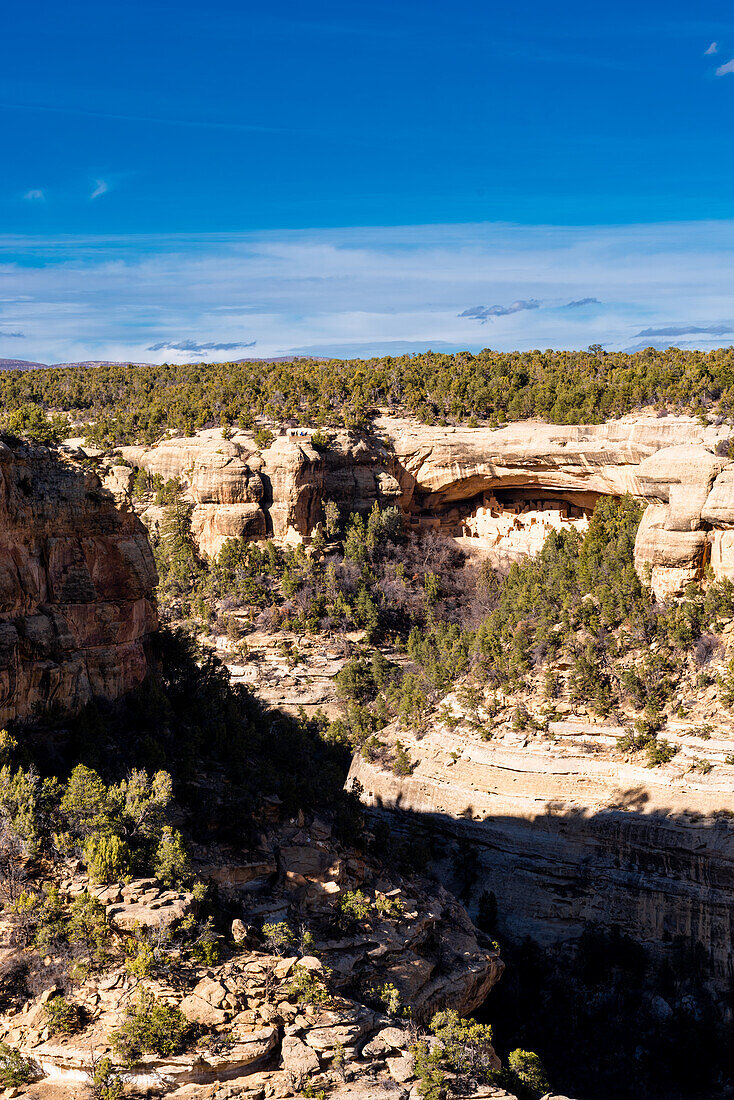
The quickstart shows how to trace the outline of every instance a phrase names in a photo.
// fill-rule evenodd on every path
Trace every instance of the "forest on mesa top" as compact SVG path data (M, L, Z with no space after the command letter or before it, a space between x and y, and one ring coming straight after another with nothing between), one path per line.
M707 352L649 348L633 354L607 353L598 345L585 352L553 351L432 353L360 360L297 359L291 362L187 363L155 366L113 365L1 372L0 397L6 412L30 403L71 414L77 423L95 422L88 436L103 445L155 441L167 427L189 434L202 427L227 426L252 427L257 416L266 416L279 423L290 420L333 427L364 428L378 408L414 416L430 424L490 422L536 418L559 424L602 422L646 406L704 414L730 415L734 406L734 346Z

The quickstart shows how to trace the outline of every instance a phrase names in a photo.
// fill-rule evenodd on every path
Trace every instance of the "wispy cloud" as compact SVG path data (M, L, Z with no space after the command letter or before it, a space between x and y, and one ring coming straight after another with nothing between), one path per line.
M25 338L25 333L18 331L7 331L0 329L0 338L21 338L19 339Z
M25 200L33 202L34 201L44 201L46 197L42 189L32 189L27 192L23 196Z
M189 361L193 355L210 362L252 349L255 331L259 358L278 357L303 349L315 354L373 355L398 349L481 350L490 331L492 348L582 348L600 342L612 350L659 340L703 348L730 343L734 335L734 219L663 224L598 226L529 226L482 224L347 228L238 234L83 237L0 236L0 321L9 329L27 334L22 346L35 361ZM674 336L640 336L649 330L675 330ZM500 303L466 308L466 302ZM586 301L592 286L598 301Z
M516 300L508 306L496 305L487 307L479 306L469 308L457 315L461 318L470 318L483 323L495 317L508 316L520 312L539 309L541 303L533 299L527 300Z
M154 351L169 350L191 352L224 351L250 348L256 346L256 341L246 342L198 343L189 339L176 342L161 342L150 346L145 350Z
M703 325L681 324L647 328L635 334L638 337L673 337L687 335L708 334L713 336L724 335L734 332L734 323L715 323Z
M710 43L710 44L704 52L704 55L712 55L718 53L718 42L714 41Z
M302 133L309 134L317 134L324 131L300 127L278 127L220 119L208 119L176 118L91 110L48 103L37 103L33 104L1 101L0 109L32 113L48 113L90 118L178 127L188 127L198 129L209 129L247 133L280 134Z
M734 59L733 59L719 66L716 70L716 75L720 77L725 75L734 73Z
M109 183L105 180L99 179L95 181L95 186L90 195L90 200L93 200L107 193L110 188Z
M600 305L602 304L596 297L587 297L570 301L560 308L567 309L574 309L594 304L595 305Z

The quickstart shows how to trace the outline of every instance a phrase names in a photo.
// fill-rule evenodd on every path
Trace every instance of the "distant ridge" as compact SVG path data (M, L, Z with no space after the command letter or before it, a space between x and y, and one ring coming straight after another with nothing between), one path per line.
M0 370L19 370L77 368L91 368L103 366L121 366L152 367L160 365L151 363L128 360L124 361L90 361L68 362L51 364L17 359L0 358ZM246 358L234 360L222 360L214 361L204 365L213 365L217 362L252 363L279 363L292 362L298 359L308 359L312 361L328 361L330 357L320 356L298 355L289 355L269 358Z
M48 366L42 363L20 360L21 359L8 359L0 358L0 370L22 370L39 369Z

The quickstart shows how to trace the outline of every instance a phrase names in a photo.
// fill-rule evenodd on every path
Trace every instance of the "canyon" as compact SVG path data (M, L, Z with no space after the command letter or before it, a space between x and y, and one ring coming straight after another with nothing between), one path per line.
M14 446L0 450L0 513L3 519L1 722L43 711L78 712L90 699L117 700L143 681L156 624L155 568L146 532L160 530L163 508L135 490L136 469L181 482L192 507L192 532L202 554L214 557L231 537L308 546L333 501L343 513L393 506L416 533L435 531L453 540L472 564L487 560L501 569L540 548L549 531L574 528L582 535L600 497L632 495L644 508L635 546L635 567L661 601L679 596L691 579L734 578L734 464L728 457L729 429L691 417L638 415L598 426L509 425L503 428L443 428L382 416L368 437L338 430L325 444L308 429L287 428L259 449L253 433L215 429L104 455L71 443L57 456L40 447ZM699 953L723 1018L733 967L731 900L734 889L734 720L706 686L664 733L680 752L654 771L617 747L625 728L570 700L563 670L555 717L541 730L541 700L530 701L530 729L514 729L515 699L500 697L498 713L471 715L459 690L449 693L417 729L395 721L380 734L394 749L399 740L411 763L407 775L356 752L347 781L396 837L422 831L433 843L430 872L462 898L475 919L488 891L497 897L497 935L516 945L528 936L545 950L575 939L583 928L619 929L663 963L681 948ZM244 903L258 919L259 890L270 890L277 874L284 904L333 904L340 893L365 881L346 855L312 865L307 853L319 848L319 822L283 823ZM306 647L302 671L295 677L288 657L270 654L264 665L219 651L240 677L271 706L336 705L330 686L347 653L315 643ZM293 1051L317 1072L329 1073L335 1047L312 1054L319 1029L335 1023L318 1017L245 1018L237 1002L245 1036L269 1032L242 1055L256 1097L282 1079L261 1068L261 1057ZM453 959L425 1004L457 1003L465 1012L476 1008L496 982L502 967L484 944L468 939L465 950L478 960L475 975L453 1003L450 988L461 989L461 960ZM345 1003L338 1009L366 1047L387 1023ZM396 982L418 976L423 965L393 945ZM389 939L384 928L362 945L344 944L350 965ZM466 918L423 888L419 904L446 910L437 919L455 925ZM364 1096L406 1085L387 1074L377 1058L377 1074ZM202 1080L186 1061L175 1080L187 1089ZM723 649L709 663L710 680L723 673L727 654ZM200 982L217 979L228 996L230 974L200 972ZM385 1056L400 1061L408 1045L405 1035ZM265 651L273 648L265 635L253 636ZM278 964L259 957L251 963L272 968Z
M400 810L448 836L467 840L481 856L471 906L489 888L502 900L503 929L515 938L530 934L543 944L573 934L586 924L616 925L660 954L678 937L708 952L711 973L723 984L731 978L733 950L729 910L734 882L734 841L728 819L734 815L734 767L727 761L734 748L734 723L702 694L687 721L666 726L666 736L681 750L672 762L652 771L615 750L622 729L569 706L544 736L513 733L508 719L488 743L466 726L452 732L435 713L426 733L394 728L390 736L406 745L415 766L405 778L356 754L349 777L361 785L368 805ZM374 502L399 507L414 530L441 530L468 554L501 566L539 549L548 530L574 526L582 533L599 496L630 494L645 507L635 546L635 566L660 599L675 597L710 565L715 577L734 577L734 465L725 454L730 429L691 417L637 415L599 426L554 426L537 423L512 424L502 428L442 428L382 416L369 440L338 431L325 452L314 448L309 429L287 429L260 453L250 435L238 432L225 442L215 430L190 439L167 439L153 448L124 448L125 459L161 476L181 478L194 504L193 527L203 551L215 554L227 533L273 534L286 543L309 539L329 499L345 510L368 510ZM293 680L280 701L329 703L329 691L299 697ZM695 762L703 755L717 764L711 774L701 774ZM268 673L265 688L270 702L278 700L278 684ZM710 722L715 724L714 739L696 734ZM312 693L313 677L307 661L302 673ZM446 703L462 712L455 696Z
M67 837L54 837L53 858L39 858L17 802L24 781L41 790L38 771L3 767L0 894L0 1071L24 1073L20 1091L58 1099L91 1087L99 1052L110 1050L110 1036L138 1005L158 1005L178 1014L191 1033L185 1053L149 1053L115 1079L127 1088L195 1100L236 1095L250 1100L306 1095L323 1086L336 1098L418 1097L412 1050L418 1024L427 1024L439 1008L469 1014L482 1004L504 970L497 949L475 929L462 905L437 882L387 873L381 864L339 841L330 824L310 814L282 817L277 796L251 809L252 850L193 843L194 868L203 891L129 874L116 881L91 879ZM17 443L0 443L2 721L12 725L0 742L2 754L19 749L53 755L42 730L79 714L87 704L104 704L107 717L157 668L152 653L157 626L155 565L145 529L127 497L122 469L92 463L77 449L63 452ZM182 961L182 948L169 948L170 936L194 923L209 882L224 913L239 913L211 956ZM104 941L82 966L79 945L65 956L54 937L77 901L96 906ZM39 953L32 930L48 897L57 908L51 939ZM131 968L130 960L141 941L168 952L163 968ZM75 1023L67 1030L57 1027L47 1012L51 1004L71 1005ZM412 1024L381 1006L382 988L411 1008ZM276 934L295 920L304 945L284 950ZM467 1094L477 1098L516 1099L499 1086L476 1087ZM80 812L95 799L93 773L79 765L87 782ZM228 779L219 775L215 798L223 798ZM52 799L58 805L61 789L49 779ZM268 951L268 920L276 933ZM493 1068L501 1066L490 1046Z

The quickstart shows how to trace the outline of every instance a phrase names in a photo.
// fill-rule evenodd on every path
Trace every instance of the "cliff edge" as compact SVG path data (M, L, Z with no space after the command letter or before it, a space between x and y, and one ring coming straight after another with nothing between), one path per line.
M71 457L60 455L44 447L10 446L0 442L0 724L53 708L76 713L94 697L113 701L140 683L147 673L146 642L158 624L153 590L158 578L144 526L132 511L119 508L96 474Z

